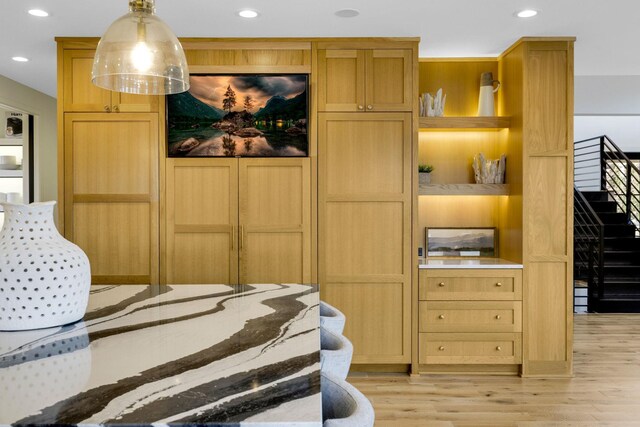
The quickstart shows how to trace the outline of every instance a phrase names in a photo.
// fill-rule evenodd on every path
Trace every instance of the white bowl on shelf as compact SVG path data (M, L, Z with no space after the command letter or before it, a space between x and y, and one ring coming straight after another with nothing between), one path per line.
M17 164L17 160L16 156L6 155L2 155L4 156L0 156L0 169L7 170L13 170L17 169L20 165Z
M17 157L13 155L0 155L0 164L17 164Z

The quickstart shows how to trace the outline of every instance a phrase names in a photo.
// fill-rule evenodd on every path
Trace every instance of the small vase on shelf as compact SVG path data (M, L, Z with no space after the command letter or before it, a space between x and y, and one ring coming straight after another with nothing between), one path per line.
M419 185L426 185L431 183L431 173L434 169L432 165L420 164L418 168L419 170Z
M84 316L87 306L91 281L89 261L82 249L65 239L58 233L53 220L53 212L55 201L26 205L7 203L1 203L5 213L4 223L0 232L0 294L4 298L0 314L0 330L9 331L37 329L57 326L71 323L79 320Z

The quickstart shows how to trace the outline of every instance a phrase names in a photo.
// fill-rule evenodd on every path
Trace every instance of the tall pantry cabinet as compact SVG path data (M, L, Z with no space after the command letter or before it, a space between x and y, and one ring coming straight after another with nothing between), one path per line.
M93 57L96 42L67 41L58 44L58 93L59 145L59 199L61 207L59 226L65 237L79 245L89 256L93 283L157 283L159 279L159 218L158 165L160 117L158 111L158 97L114 93L94 86L90 80Z
M318 77L318 178L319 279L322 298L345 313L348 320L344 333L354 344L353 364L410 364L411 350L412 229L412 204L413 149L417 134L414 128L414 110L417 93L414 76L417 59L417 42L406 41L394 43L318 43L317 57Z

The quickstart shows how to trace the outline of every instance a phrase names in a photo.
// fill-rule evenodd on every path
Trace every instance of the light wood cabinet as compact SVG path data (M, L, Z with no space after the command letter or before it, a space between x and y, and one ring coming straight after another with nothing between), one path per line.
M318 54L318 111L349 112L359 112L412 111L414 98L412 77L413 67L412 49L319 49Z
M226 158L190 159L168 158L166 170L167 247L166 266L166 283L311 283L311 227L310 158L230 159Z
M419 273L419 309L418 318L419 362L423 371L430 371L430 365L510 365L522 363L522 334L523 328L522 303L522 271L518 269L422 269Z
M501 240L501 245L511 251L516 247L520 250L524 267L524 315L523 376L570 376L572 371L573 351L572 347L573 321L573 195L573 39L526 39L512 47L503 55L500 65L500 76L505 90L500 96L498 105L502 113L513 117L517 126L511 128L505 145L508 159L507 176L511 183L511 193L517 196L500 207L505 212L503 229L510 231Z
M63 52L63 87L64 111L69 112L104 112L108 113L127 112L158 112L158 96L136 95L109 91L95 86L91 81L91 73L95 51L91 49L68 49Z
M421 274L417 306L420 316L416 331L419 365L412 369L434 371L432 364L477 363L486 365L480 372L497 372L491 364L504 362L503 355L496 359L460 358L459 349L480 348L463 338L455 347L441 345L454 353L448 358L448 350L441 352L429 344L428 339L442 341L442 334L449 332L459 334L500 333L521 334L522 346L509 363L518 363L520 375L543 377L572 375L572 208L571 185L573 177L572 127L573 83L573 38L522 38L497 58L447 60L427 59L420 62L420 93L434 92L441 87L447 96L445 118L420 118L419 162L435 166L430 185L420 186L418 202L420 241L425 227L494 227L497 231L497 248L500 257L523 265L522 279L511 277L495 277L495 269L469 277L452 271L447 275L441 270ZM480 152L494 159L505 153L507 160L505 184L475 184L471 161ZM521 332L491 329L477 332L481 325L497 325L485 315L508 301L521 301ZM479 79L482 72L491 72L502 84L496 96L496 117L476 117ZM465 301L477 301L480 307L489 303L489 308L460 314ZM448 307L445 317L458 323L451 325L434 315ZM469 315L475 325L464 323Z
M409 113L321 113L319 117L318 142L319 182L319 276L322 298L344 312L348 319L344 334L354 343L354 363L410 363L411 263L411 183L412 121Z
M157 114L105 114L69 113L64 116L64 233L66 238L79 245L88 255L91 267L93 283L156 283L158 279L158 124Z

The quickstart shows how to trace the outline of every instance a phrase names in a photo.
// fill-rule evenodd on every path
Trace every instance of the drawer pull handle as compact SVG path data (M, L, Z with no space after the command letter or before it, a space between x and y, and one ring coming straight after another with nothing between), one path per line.
M444 287L445 285L445 283L443 282L441 282L437 285L440 287Z
M502 350L501 346L497 346L496 349L496 351L501 351Z
M496 314L495 319L500 320L501 319L501 315L497 315Z
M446 317L444 316L446 315L442 314L438 316L438 319L443 319Z
M445 347L443 346L441 346L437 349L440 351L444 351L445 349Z
M358 110L364 110L364 106L362 105L358 105Z
M501 282L497 282L496 285L496 287L502 287L502 283Z

